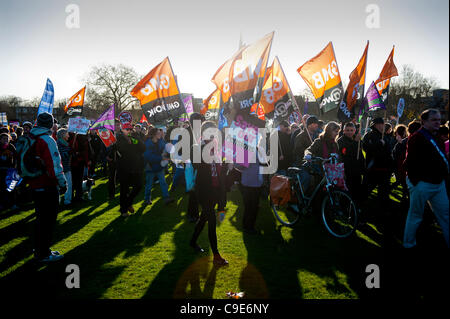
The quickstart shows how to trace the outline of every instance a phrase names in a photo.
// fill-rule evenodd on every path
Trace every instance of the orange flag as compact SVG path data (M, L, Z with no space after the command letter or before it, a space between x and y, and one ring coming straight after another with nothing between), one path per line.
M320 53L297 69L297 70L311 90L319 104L323 112L327 112L338 107L343 97L343 93L344 93L332 43L330 41L328 44Z
M64 112L68 115L81 115L83 106L84 105L85 89L87 87L84 87L81 89L70 98L68 102L65 106L64 108Z
M398 72L393 59L395 46L394 46L381 72L378 79L375 82L375 84L379 93L382 98L384 103L387 104L387 98L389 89L390 79L391 77L398 76Z
M367 58L369 43L368 41L362 57L361 57L357 66L351 73L349 77L349 83L346 90L344 94L344 98L342 102L339 106L338 117L341 122L348 122L354 117L354 113L353 109L357 102L358 101L362 102L364 95L365 75L367 63Z
M221 107L221 92L218 88L214 92L209 95L207 99L203 100L203 106L200 112L203 115L205 115L205 119L208 120L218 121L220 109Z
M225 62L216 72L212 79L212 81L222 93L223 102L227 103L230 97L233 97L233 101L234 107L241 110L245 109L249 112L252 105L259 100L259 96L254 97L255 88L258 87L257 92L261 92L270 50L274 32L272 32L256 42L250 45L243 46L233 57Z
M150 71L132 90L130 94L139 100L145 115L149 122L156 124L165 124L167 120L178 118L181 114L186 113L175 78L168 56L163 61Z
M293 103L295 103L291 98L291 91L278 57L275 57L272 66L267 69L266 77L260 102L263 108L265 114L269 119L274 118L273 126L278 126L281 121L289 119L289 115L295 110Z

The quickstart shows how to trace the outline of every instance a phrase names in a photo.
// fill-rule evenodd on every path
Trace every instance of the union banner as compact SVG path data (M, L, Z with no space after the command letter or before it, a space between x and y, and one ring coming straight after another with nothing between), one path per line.
M297 69L297 70L311 90L313 94L320 106L322 112L328 112L338 107L343 97L343 88L333 48L332 42L329 42L328 44L320 53Z
M176 119L182 114L186 112L173 72L168 56L163 61L150 71L132 90L130 94L139 100L148 121L154 124L164 124L169 121Z
M213 77L212 81L222 93L223 103L227 103L231 96L233 103L232 107L238 110L244 110L248 113L250 113L251 106L259 100L265 76L266 68L273 38L274 31L256 42L252 44L243 47L230 59L225 62L217 71Z
M66 105L65 104L64 111L69 116L73 115L77 115L77 116L81 115L84 103L85 91L86 87L83 87L71 97Z

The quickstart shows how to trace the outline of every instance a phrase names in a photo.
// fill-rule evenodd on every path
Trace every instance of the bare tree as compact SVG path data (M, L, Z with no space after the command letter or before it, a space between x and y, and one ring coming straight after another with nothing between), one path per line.
M399 73L399 77L392 78L389 90L389 95L387 109L388 114L393 115L397 115L397 104L399 99L402 98L405 100L405 115L401 117L404 121L408 121L417 117L427 106L427 99L430 99L433 95L433 91L438 88L438 83L436 79L432 77L427 77L417 71L410 65L402 65Z
M139 79L137 73L131 68L122 64L117 65L108 65L94 66L85 77L85 83L87 83L87 93L85 105L98 110L103 110L114 103L117 114L129 107L133 108L133 106L139 105L139 102L132 96L130 94L131 89L136 85Z

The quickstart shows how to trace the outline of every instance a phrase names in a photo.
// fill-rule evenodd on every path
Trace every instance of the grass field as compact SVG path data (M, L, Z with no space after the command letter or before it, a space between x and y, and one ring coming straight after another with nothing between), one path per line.
M261 200L257 226L261 231L261 235L248 235L242 232L243 205L241 195L237 189L228 194L227 213L225 219L217 228L219 252L229 261L229 266L218 268L213 267L206 227L199 239L199 244L208 251L203 256L193 252L188 245L194 226L186 220L187 197L181 187L174 195L177 201L165 207L158 184L153 191L153 204L144 208L142 191L133 203L136 213L125 219L119 217L119 202L118 193L114 201L107 202L107 179L101 178L96 180L92 201L74 206L59 213L52 248L66 255L62 261L48 265L38 264L32 259L34 212L31 206L19 212L6 211L0 214L0 285L2 292L8 295L30 296L37 294L42 297L77 298L225 298L228 291L245 292L247 298L261 298L350 299L367 297L374 294L365 287L365 266L371 263L386 264L382 233L376 222L370 220L348 239L335 239L328 234L317 216L304 219L293 228L281 227L271 211L267 200ZM398 202L399 190L393 192L392 203L393 236L391 242L393 249L399 248L407 209ZM77 264L80 269L80 289L67 289L65 285L67 274L65 270L68 264ZM438 230L427 231L427 245L434 246L443 244ZM365 209L375 216L377 212L376 201L372 200Z

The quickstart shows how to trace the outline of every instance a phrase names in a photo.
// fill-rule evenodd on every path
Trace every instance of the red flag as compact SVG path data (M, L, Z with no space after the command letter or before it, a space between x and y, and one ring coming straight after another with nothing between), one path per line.
M97 133L106 147L108 147L115 143L116 141L114 134L112 134L110 130L102 128L97 130Z
M145 114L143 114L139 122L140 123L141 123L147 122L148 124L148 121L146 117L145 118Z

